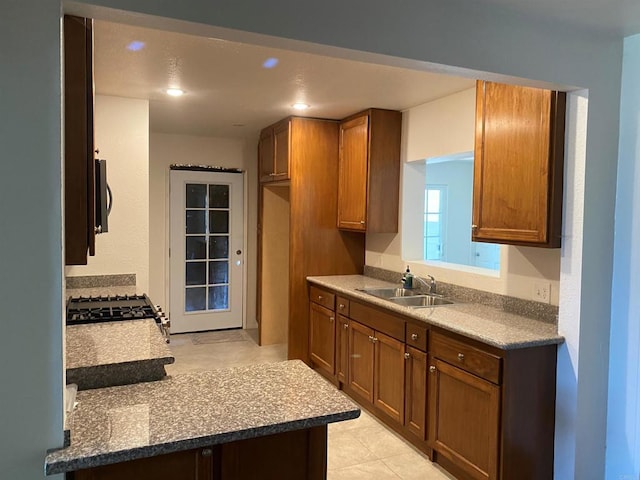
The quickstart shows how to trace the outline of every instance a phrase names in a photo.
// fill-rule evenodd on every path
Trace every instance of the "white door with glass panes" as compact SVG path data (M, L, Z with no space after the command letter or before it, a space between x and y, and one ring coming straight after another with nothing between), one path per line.
M203 331L243 327L243 260L244 256L243 207L243 174L201 171L170 170L170 313L172 333Z

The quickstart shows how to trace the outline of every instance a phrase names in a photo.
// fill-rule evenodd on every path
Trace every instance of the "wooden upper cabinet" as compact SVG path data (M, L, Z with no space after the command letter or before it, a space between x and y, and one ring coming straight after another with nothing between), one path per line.
M340 129L339 171L338 192L338 228L345 230L384 233L396 233L398 229L399 185L401 129L402 113L396 111L371 109L347 118L341 122Z
M566 93L483 81L477 81L476 117L472 241L547 247L560 247L561 240L564 137Z
M289 180L290 138L291 120L287 118L262 130L259 142L259 160L260 182L269 182Z
M64 95L65 99L64 116L65 148L64 158L65 180L64 206L65 210L65 265L87 264L87 254L95 255L95 181L93 112L94 104L93 73L93 40L91 19L71 16L64 16Z

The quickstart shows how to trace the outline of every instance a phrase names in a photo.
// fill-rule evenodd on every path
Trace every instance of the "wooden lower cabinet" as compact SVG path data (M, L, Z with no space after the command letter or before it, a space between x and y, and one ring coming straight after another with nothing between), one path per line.
M335 314L332 310L312 302L310 304L310 355L312 363L318 368L324 370L327 374L331 376L335 374L336 327Z
M267 480L326 480L327 456L327 425L233 442L212 447L190 450L71 472L66 474L67 480L252 480L256 479Z
M374 333L374 330L359 323L352 320L349 324L348 337L349 358L348 365L348 386L351 391L369 403L373 403L374 396L373 392L374 384L374 345L372 341Z
M407 346L407 350L405 354L405 406L404 425L408 431L421 441L426 440L427 390L427 354L417 349Z
M404 422L404 379L405 361L404 357L405 349L404 343L379 332L375 332L373 340L374 346L374 406L400 424Z
M484 479L493 480L498 478L499 431L500 399L500 387L440 360L433 359L430 366L435 367L430 373L429 400L430 437L432 445L438 456L442 456L455 464L473 479Z

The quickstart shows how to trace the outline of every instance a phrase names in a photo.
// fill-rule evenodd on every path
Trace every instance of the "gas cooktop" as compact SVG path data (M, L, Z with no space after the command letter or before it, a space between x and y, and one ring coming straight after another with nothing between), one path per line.
M67 325L93 323L150 318L157 319L158 312L146 294L140 295L121 295L90 297L70 297L67 303L67 312L66 319Z

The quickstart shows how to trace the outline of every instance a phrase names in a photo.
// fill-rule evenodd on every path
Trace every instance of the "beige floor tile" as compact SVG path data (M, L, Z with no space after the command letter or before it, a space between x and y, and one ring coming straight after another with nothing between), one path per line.
M408 449L412 448L403 440L381 425L376 426L350 430L350 432L359 440L373 453L380 459L408 453Z
M338 469L377 460L377 457L370 451L357 439L349 431L339 432L329 431L328 438L328 470Z
M327 480L397 480L401 479L380 460L374 461L340 469L328 471Z
M400 455L386 458L382 460L389 469L390 469L403 480L455 480L453 476L450 476L436 464L432 463L427 456L420 453L412 449L410 452Z

